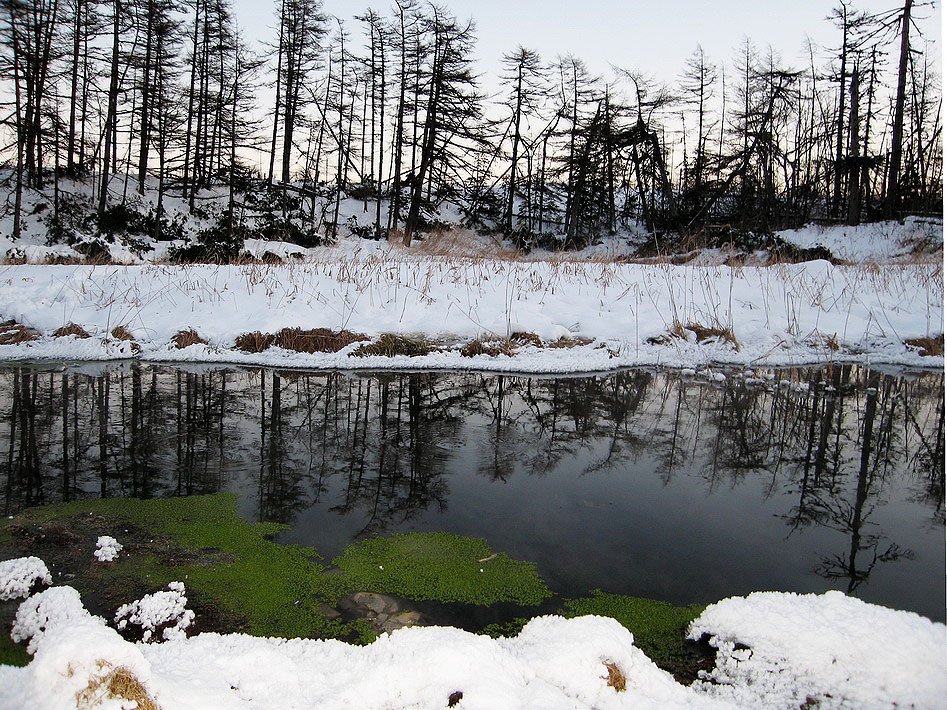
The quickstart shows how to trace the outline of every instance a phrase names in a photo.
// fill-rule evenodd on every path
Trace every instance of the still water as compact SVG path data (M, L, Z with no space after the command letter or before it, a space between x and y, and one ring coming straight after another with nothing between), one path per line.
M485 538L493 548L532 562L553 590L572 597L596 589L684 603L707 602L756 590L815 592L838 588L865 600L945 618L944 373L891 373L851 366L735 372L722 384L665 371L635 370L597 376L541 378L475 373L412 373L356 374L206 367L187 369L139 364L0 368L0 507L6 515L31 505L95 496L159 497L231 491L238 495L241 515L288 524L279 540L316 546L328 560L365 535L438 530Z

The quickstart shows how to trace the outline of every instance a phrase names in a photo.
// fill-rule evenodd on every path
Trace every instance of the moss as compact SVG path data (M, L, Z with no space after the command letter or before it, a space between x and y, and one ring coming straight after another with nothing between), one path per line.
M226 613L246 619L248 634L288 637L328 636L345 637L360 631L346 623L327 619L316 611L320 603L334 604L348 589L340 575L324 575L315 549L274 543L267 538L285 527L274 523L250 523L236 516L236 496L222 493L210 496L198 496L157 500L121 499L91 500L31 509L25 513L37 522L95 514L117 529L128 524L171 539L184 550L218 550L217 556L226 560L220 564L201 564L192 556L179 563L172 558L147 553L121 556L113 565L94 567L95 575L112 578L121 577L147 581L149 585L161 586L175 579L185 580L188 590Z
M492 623L484 627L480 633L492 637L490 638L513 637L518 635L529 621L528 618L518 617L508 622Z
M665 602L622 595L610 594L595 589L590 597L566 600L567 616L599 615L613 618L632 632L636 645L655 661L666 661L685 655L684 643L687 625L703 611L704 607L700 605L677 607Z
M493 554L483 539L465 538L447 532L398 534L387 538L373 538L351 545L333 563L343 570L354 586L363 589L392 594L416 600L429 600L485 605L507 601L527 605L536 605L552 594L536 573L531 563L513 560L503 553Z
M13 642L7 633L0 633L0 665L7 665L20 667L25 666L31 661L31 657L26 651L25 645L19 645Z

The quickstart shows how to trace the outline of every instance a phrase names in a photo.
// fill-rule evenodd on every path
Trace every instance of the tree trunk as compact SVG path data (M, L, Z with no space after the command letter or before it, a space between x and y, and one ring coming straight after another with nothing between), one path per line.
M887 192L885 210L886 216L891 218L900 210L900 177L902 157L902 136L903 132L906 74L910 51L910 19L913 0L905 0L902 18L901 40L894 122L892 130L892 144L887 179Z

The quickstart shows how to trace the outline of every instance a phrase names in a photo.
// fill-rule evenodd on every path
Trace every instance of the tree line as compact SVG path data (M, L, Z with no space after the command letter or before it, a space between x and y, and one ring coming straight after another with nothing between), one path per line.
M18 236L25 188L52 190L54 223L66 207L59 180L83 178L100 221L135 192L155 194L146 228L158 239L172 236L165 203L170 196L184 201L192 212L203 210L202 190L225 190L217 235L243 231L252 185L257 208L279 212L274 235L288 237L288 213L309 218L309 230L330 241L338 235L344 198L358 200L369 217L350 226L364 237L396 236L409 246L416 233L437 224L439 206L452 204L468 225L506 234L524 248L541 242L578 247L603 234L643 228L656 234L694 234L724 228L766 231L823 219L856 223L942 210L941 92L938 68L917 20L932 3L908 0L884 13L868 14L841 0L826 20L835 27L838 46L820 49L809 42L806 66L795 66L746 38L730 61L710 58L698 44L675 82L661 83L639 70L616 68L610 76L597 76L575 55L547 58L519 45L504 55L495 93L488 95L474 69L476 27L438 4L399 0L384 14L371 9L349 20L327 16L320 0L275 0L275 40L261 52L253 52L237 25L230 0L0 0L0 67L5 174L12 193L13 237Z

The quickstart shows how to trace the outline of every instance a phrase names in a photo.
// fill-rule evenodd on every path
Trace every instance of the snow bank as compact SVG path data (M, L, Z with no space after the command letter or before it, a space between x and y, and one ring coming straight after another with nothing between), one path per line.
M932 258L937 249L943 249L943 220L939 218L921 218L911 216L902 223L897 221L885 221L854 226L840 225L823 226L811 224L800 229L780 231L776 234L786 241L803 248L825 246L838 258L858 262L869 261L883 263L893 263L927 257Z
M100 562L113 562L118 556L123 547L116 539L110 536L99 536L97 540L97 548L93 553L96 559Z
M718 649L716 668L708 673L701 689L706 693L744 707L776 707L795 708L817 704L819 708L874 708L889 707L942 708L947 700L947 636L945 626L915 614L869 604L834 590L821 595L760 592L741 598L729 598L708 607L691 625L689 636L695 640L708 633L711 645Z
M0 346L0 360L95 360L132 358L170 362L195 361L336 369L423 368L540 372L598 371L633 366L702 367L712 363L767 366L798 365L835 361L943 368L943 358L922 357L903 340L939 334L943 329L943 277L939 264L911 264L872 269L821 262L744 268L569 262L534 262L345 255L322 263L230 266L0 266L0 319L11 318L46 334L37 341ZM251 330L273 333L285 327L345 329L376 336L386 332L427 336L447 344L447 350L418 358L353 358L354 345L337 353L306 354L270 349L258 354L233 351L236 337ZM503 338L526 330L550 342L566 335L594 339L591 345L569 349L523 347L513 356L462 358L457 344L476 338ZM676 324L730 328L739 348L721 339L671 339L665 344L654 344ZM193 328L209 343L177 350L170 341L179 330ZM80 324L93 338L53 338L50 333L69 322ZM116 325L128 327L142 350L109 335Z
M942 707L947 693L947 673L944 668L945 627L911 613L889 610L832 592L819 596L768 592L724 600L707 608L691 627L692 638L707 634L720 652L717 666L703 681L686 688L656 666L636 647L629 632L612 619L589 616L571 619L551 616L533 618L516 638L494 639L447 627L412 627L385 634L368 646L354 646L332 640L258 638L241 635L206 634L154 644L131 644L83 608L75 589L55 586L21 603L14 628L14 640L29 640L33 661L25 668L0 667L0 707L76 708L76 695L117 668L127 669L161 708L364 710L447 708L449 698L462 696L458 707L468 709L605 710L625 708L794 708L817 702L820 708ZM609 681L609 668L626 681L623 692Z
M52 584L52 578L45 564L39 557L29 556L0 562L0 601L11 600L28 596L32 587L37 583Z
M28 599L19 606L11 637L16 641L29 640L28 651L35 656L29 665L14 672L7 670L0 677L0 708L42 708L46 710L76 710L78 696L91 687L95 688L114 669L125 668L146 687L151 679L150 665L137 647L123 640L116 631L107 627L102 619L89 614L82 605L77 591L69 587L53 587ZM80 707L121 708L121 704L114 701L109 704L105 691L95 692L96 700Z

